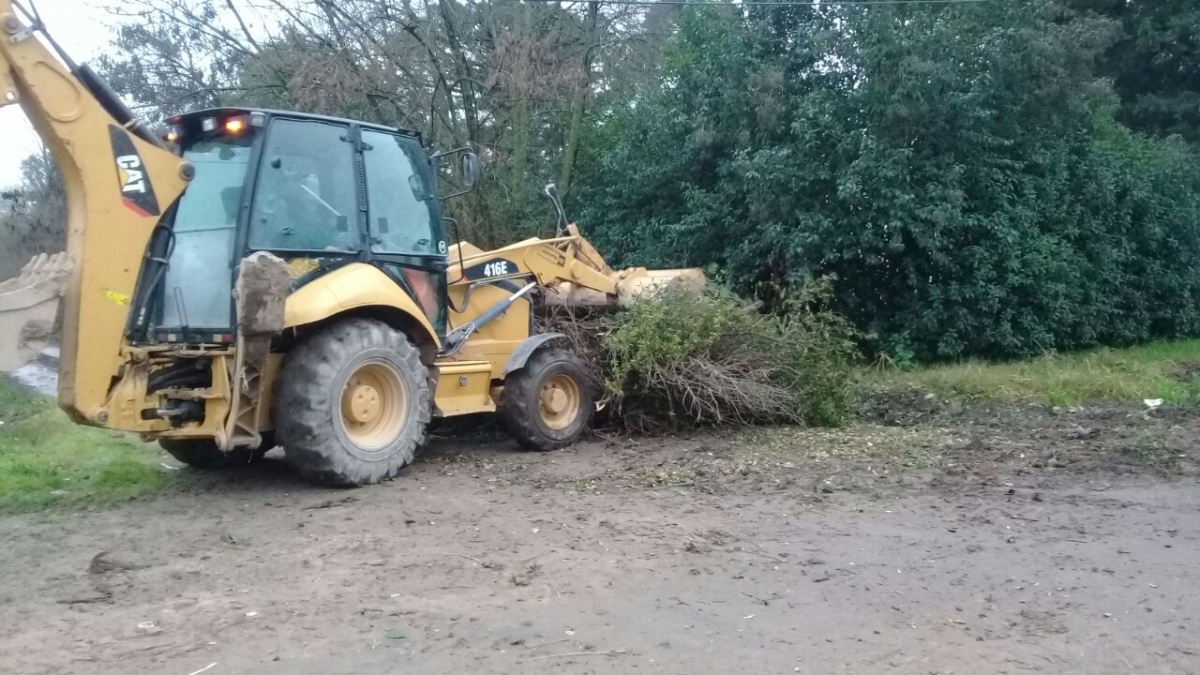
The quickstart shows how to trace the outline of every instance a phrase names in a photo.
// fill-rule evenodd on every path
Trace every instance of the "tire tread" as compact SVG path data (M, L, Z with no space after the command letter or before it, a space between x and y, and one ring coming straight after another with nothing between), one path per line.
M286 460L308 478L331 485L357 485L377 482L395 477L402 469L414 460L417 449L424 443L426 426L431 418L430 391L426 367L421 361L419 351L402 333L380 322L361 318L350 318L342 321L312 336L292 349L287 356L277 384L275 403L275 416L280 444L284 447ZM400 441L402 446L397 454L378 462L368 462L340 449L341 441L334 430L331 414L340 404L340 393L332 390L332 384L343 366L364 350L384 346L397 354L410 390L409 395L417 399L417 424L405 424Z
M506 377L503 398L502 415L509 434L525 449L540 452L556 450L573 444L588 428L591 417L592 397L583 362L572 352L562 348L546 347L535 352L523 368ZM576 432L564 438L554 438L546 434L539 423L541 413L533 403L539 400L540 392L538 387L541 373L557 362L566 363L578 381L581 389L584 422Z

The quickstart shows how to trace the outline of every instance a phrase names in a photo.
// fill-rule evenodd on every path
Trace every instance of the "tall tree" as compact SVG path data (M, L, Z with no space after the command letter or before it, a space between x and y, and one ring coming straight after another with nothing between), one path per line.
M354 118L420 130L432 147L474 146L485 160L486 183L479 193L451 207L468 236L484 244L497 244L534 233L544 221L544 207L537 196L537 187L556 178L570 183L595 71L610 72L603 64L644 31L635 11L622 6L604 10L599 3L531 3L508 0L346 0L259 0L247 4L218 0L130 0L125 11L138 18L121 27L114 52L103 63L118 91L159 118L189 108L217 105L251 105L288 108Z
M1063 0L1063 6L1076 15L1096 14L1113 20L1113 42L1103 56L1101 73L1113 79L1122 102L1118 118L1132 128L1161 135L1177 134L1194 143L1200 143L1200 4L1191 0Z
M1108 56L1107 71L1113 75L1123 103L1121 118L1135 129L1151 130L1163 134L1179 134L1194 142L1200 142L1200 4L1191 0L1137 0L1129 3L1121 17L1122 35Z
M31 257L40 253L52 253L64 250L66 235L66 208L61 178L47 147L43 146L21 162L21 181L16 188L0 192L0 202L8 207L0 212L0 280L14 276Z
M578 154L583 122L584 111L590 96L593 83L593 66L596 50L601 46L596 42L599 38L599 15L600 3L596 0L592 0L587 3L579 60L579 70L571 97L570 117L558 185L562 191L569 192L575 164Z

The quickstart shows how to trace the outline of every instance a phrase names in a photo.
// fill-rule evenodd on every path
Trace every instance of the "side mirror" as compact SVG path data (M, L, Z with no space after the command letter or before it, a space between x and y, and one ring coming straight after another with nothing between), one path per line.
M479 158L474 152L468 151L464 151L460 157L459 162L459 178L462 185L465 189L471 189L478 183L481 171Z
M453 173L456 180L462 189L458 192L447 195L439 195L439 199L445 200L471 192L478 183L481 175L481 165L478 155L466 146L460 148L434 153L430 157L439 172ZM457 155L456 171L439 162L441 158L451 155Z
M556 227L556 236L561 237L567 235L568 220L560 197L555 184L551 183L544 187L543 192L551 201L555 209L557 218Z

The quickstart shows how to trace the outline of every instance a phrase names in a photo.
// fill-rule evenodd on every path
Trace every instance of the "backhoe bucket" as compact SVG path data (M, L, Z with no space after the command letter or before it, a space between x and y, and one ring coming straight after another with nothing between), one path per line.
M62 296L72 270L72 262L65 252L52 255L40 254L23 267L18 276L0 283L0 372L10 372L34 360L53 338L59 301Z

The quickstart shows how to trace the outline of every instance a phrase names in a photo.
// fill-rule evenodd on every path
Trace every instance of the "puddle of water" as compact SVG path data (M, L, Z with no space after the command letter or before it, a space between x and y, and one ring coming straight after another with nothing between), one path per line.
M56 345L44 349L38 359L11 372L11 376L29 389L50 397L57 396L58 365L59 349Z

